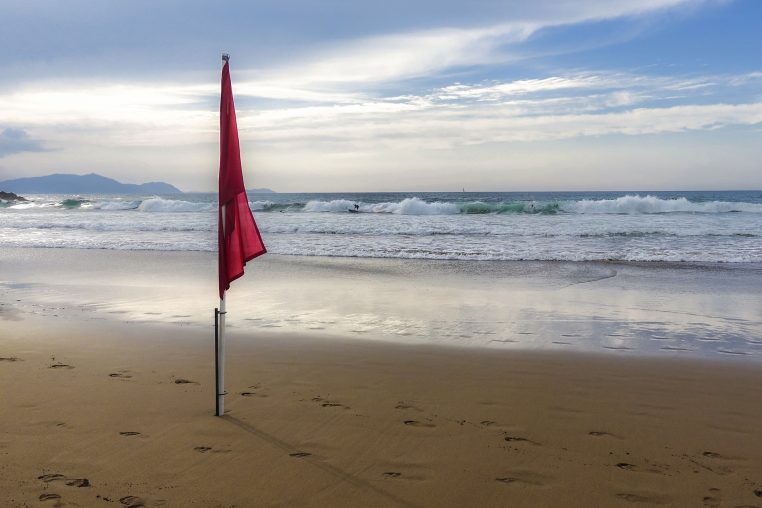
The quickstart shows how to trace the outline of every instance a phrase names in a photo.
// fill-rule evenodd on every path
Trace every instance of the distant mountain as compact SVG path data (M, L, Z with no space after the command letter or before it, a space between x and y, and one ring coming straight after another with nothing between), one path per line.
M254 189L247 189L247 193L253 193L251 194L258 193L274 193L276 192L268 188L256 188Z
M44 176L22 178L0 181L0 190L21 193L72 194L166 194L183 193L179 189L167 183L161 182L152 182L140 184L126 184L97 174L93 173L85 175L63 174L55 174Z

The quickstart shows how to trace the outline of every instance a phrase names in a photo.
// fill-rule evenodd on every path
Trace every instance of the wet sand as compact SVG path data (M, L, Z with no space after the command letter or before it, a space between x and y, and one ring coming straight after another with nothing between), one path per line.
M735 358L741 361L762 362L762 265L706 265L543 262L485 262L303 257L267 255L248 265L246 276L237 281L228 300L228 325L234 329L334 336L418 345L441 345L500 350L534 350L686 358ZM121 322L172 323L182 326L208 327L216 301L216 262L213 253L46 249L0 249L0 311L47 316L72 314L80 319L106 318Z
M205 254L2 249L0 265L0 506L705 506L762 506L762 371L760 367L759 270L595 264L433 264L275 257L257 265L231 292L226 416L214 417L212 328L213 260Z

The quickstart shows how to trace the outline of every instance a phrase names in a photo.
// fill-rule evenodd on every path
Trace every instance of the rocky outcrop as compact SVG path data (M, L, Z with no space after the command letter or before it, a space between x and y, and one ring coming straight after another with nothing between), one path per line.
M0 200L7 201L28 201L25 198L14 193L10 192L8 192L0 191Z

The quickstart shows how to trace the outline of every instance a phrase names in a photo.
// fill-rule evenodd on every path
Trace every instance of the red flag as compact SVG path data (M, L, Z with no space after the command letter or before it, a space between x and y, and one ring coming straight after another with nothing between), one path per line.
M219 181L218 254L219 288L220 298L223 298L225 290L229 289L231 282L244 274L244 265L250 260L267 252L249 207L242 174L238 133L228 62L226 60L222 72L220 115L220 160Z

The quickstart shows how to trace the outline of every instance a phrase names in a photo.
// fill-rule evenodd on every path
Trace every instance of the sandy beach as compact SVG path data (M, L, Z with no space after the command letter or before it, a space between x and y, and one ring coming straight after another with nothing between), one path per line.
M360 284L371 267L333 261L315 265L270 261L274 273L278 263L290 266L295 278L270 285L270 295L241 283L238 295L259 296L263 308L271 309L298 278L304 290L327 287L321 277L328 273L336 280L335 291L354 287L354 306L373 298L388 320L359 335L343 331L358 324L353 308L343 319L294 298L291 311L311 318L285 326L286 318L247 326L242 318L231 319L227 368L227 415L214 418L212 323L194 322L195 306L184 315L158 282L153 293L144 292L155 275L138 253L129 253L134 276L117 278L108 253L51 251L44 254L4 250L0 345L0 506L21 506L762 506L762 375L753 342L739 355L698 348L692 351L638 349L643 323L669 309L667 294L650 296L661 308L644 308L636 283L623 300L604 299L610 321L624 314L618 329L631 328L630 349L604 349L599 334L611 332L607 324L587 329L574 319L545 320L528 336L518 333L530 320L507 320L504 329L477 347L465 339L466 348L428 340L429 332L402 336L389 323L417 311L423 328L430 305L445 305L450 290L485 301L476 289L455 281L424 284L426 273L416 278L429 303L412 310L396 301L394 264L372 266L373 287ZM689 284L711 287L713 274L707 271L705 280L665 285L686 295L677 306L701 303L687 320L703 323L706 335L730 333L720 322L747 319L753 311L729 304L725 315L707 307L700 290L688 295ZM188 281L184 270L194 271L208 259L183 263L184 256L153 253L158 269L175 266L165 288L186 280L181 300L192 301L210 280ZM522 299L557 301L566 284L528 273L509 277ZM606 295L605 283L626 288L629 267L613 267L618 275L570 288L590 295ZM501 319L486 320L484 305L465 308L454 320L465 324L475 312L484 319L458 333L487 331ZM757 323L747 320L727 350L739 352L744 338L754 342ZM659 317L677 335L686 333L676 308L670 318ZM572 307L588 314L590 302L575 292ZM38 256L58 258L53 280ZM552 341L562 335L579 346L567 350ZM660 273L650 268L654 280L683 275L671 270ZM87 279L79 271L80 264L103 277ZM151 312L158 301L166 301L169 308ZM733 272L722 273L716 279L733 280ZM241 301L231 308L245 313Z

